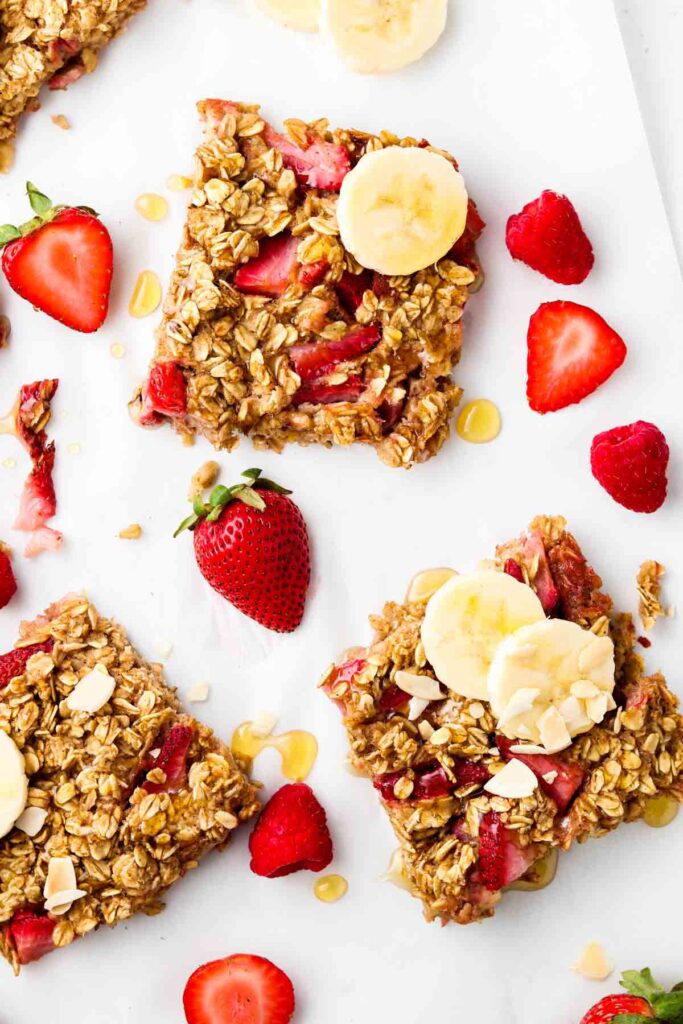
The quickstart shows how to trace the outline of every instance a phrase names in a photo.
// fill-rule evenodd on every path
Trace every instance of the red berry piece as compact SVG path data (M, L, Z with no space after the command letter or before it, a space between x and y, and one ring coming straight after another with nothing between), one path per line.
M665 436L654 424L644 421L638 421L629 425L613 428L597 435L591 444L591 469L594 477L615 501L629 510L642 513L652 513L661 507L667 495L667 469L669 458L669 449Z
M302 870L321 871L329 865L333 857L333 847L325 812L310 787L302 782L284 786L276 792L264 808L250 837L251 869L255 874L270 878L280 877Z
M517 880L527 871L537 856L537 852L531 847L520 847L516 832L505 828L498 813L490 811L481 819L479 834L479 852L478 871L485 888L491 891L497 891Z
M381 334L378 325L371 325L367 327L356 327L340 338L329 341L321 341L308 344L295 345L288 350L296 372L304 384L317 379L329 373L341 363L354 360L372 350L380 340Z
M162 769L167 779L163 782L155 783L145 780L141 787L150 793L169 792L178 792L187 782L187 757L194 735L193 729L189 726L175 725L169 731L156 758L150 761L149 765L145 767L145 774L154 769Z
M260 240L258 255L239 267L234 278L235 287L242 292L264 295L275 298L281 296L296 279L296 273L298 265L297 256L299 240L286 232L273 237Z
M540 787L555 803L560 814L564 814L585 780L585 771L581 766L556 756L537 754L512 753L510 748L517 743L503 736L497 736L497 744L505 760L517 759L529 767L538 778ZM551 783L546 779L551 773L555 776Z
M292 399L292 404L297 407L306 404L332 404L344 402L355 403L365 390L365 384L361 377L356 375L348 378L344 383L336 384L329 384L317 381L302 385L295 393Z
M293 170L298 180L302 185L323 190L338 192L345 177L351 168L349 154L344 146L316 140L303 150L284 136L273 130L270 126L266 126L263 135L266 145L281 152L284 165Z
M521 212L510 217L507 224L506 243L513 258L522 262L557 283L567 285L578 284L585 280L594 265L594 255L590 241L584 231L575 208L567 197L547 189L536 199L526 205Z
M0 691L10 683L12 679L23 674L28 661L34 654L42 652L49 653L55 642L50 638L45 641L12 650L0 656Z
M290 980L282 970L264 957L245 954L238 954L200 966L189 978L183 994L183 1005L187 1024L290 1024L295 1008L295 994Z
M4 927L4 939L15 948L20 965L25 965L36 961L55 948L53 937L56 922L45 913L37 909L27 909L16 912L9 924Z
M9 603L16 592L17 586L12 566L10 550L5 545L0 542L0 609L4 608Z

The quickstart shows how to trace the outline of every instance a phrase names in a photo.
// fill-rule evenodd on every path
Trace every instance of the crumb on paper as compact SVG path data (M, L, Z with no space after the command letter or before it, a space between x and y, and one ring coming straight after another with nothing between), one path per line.
M188 701L193 703L204 702L208 699L210 686L209 688L209 682L203 681L194 685L188 692Z
M193 475L191 479L188 494L189 499L192 500L197 494L214 485L217 479L220 471L220 466L218 462L210 460L202 465Z
M600 981L604 980L612 974L614 967L607 958L605 951L600 943L592 942L587 944L577 962L572 968L575 972L588 979Z
M2 141L0 144L0 173L5 174L9 173L14 161L14 148L11 142L7 141Z
M138 523L133 523L121 530L118 535L119 539L130 540L136 540L140 538L142 534L142 527Z
M650 630L659 616L667 614L660 601L661 593L661 578L665 572L665 567L656 561L649 560L642 563L639 569L637 577L637 587L639 595L639 615L645 630Z
M173 650L173 644L167 640L160 640L157 646L157 652L159 657L162 661L166 661L170 656Z
M9 318L3 314L0 317L0 349L7 347L8 345L11 332L11 326Z
M54 125L64 130L68 130L71 128L71 124L66 116L62 114L58 114L56 115L52 115L51 120Z

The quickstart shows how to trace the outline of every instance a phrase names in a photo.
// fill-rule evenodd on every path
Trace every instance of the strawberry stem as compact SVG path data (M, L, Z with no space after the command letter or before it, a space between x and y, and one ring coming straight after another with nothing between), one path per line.
M26 181L26 191L31 208L35 216L18 226L7 224L0 226L0 249L10 242L30 234L35 231L54 218L62 211L68 208L65 204L53 205L51 200L44 194L31 182ZM95 210L86 206L80 206L74 208L97 217L98 215Z
M270 480L263 478L261 469L251 467L241 474L247 482L239 483L229 487L220 484L213 488L206 503L199 491L192 500L193 512L180 523L173 536L176 537L186 529L193 531L204 518L211 523L217 521L230 503L237 500L262 512L266 509L266 505L258 490L269 490L287 496L291 491Z

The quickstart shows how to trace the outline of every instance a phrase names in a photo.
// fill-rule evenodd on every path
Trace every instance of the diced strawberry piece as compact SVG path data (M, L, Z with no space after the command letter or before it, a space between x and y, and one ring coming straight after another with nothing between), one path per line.
M514 558L507 558L504 564L504 573L511 576L519 582L524 583L525 582L522 568Z
M473 256L475 244L485 228L486 224L479 214L475 203L470 199L468 203L468 209L465 230L449 252L449 256L456 261L467 264Z
M242 292L278 297L282 295L296 278L298 239L287 233L283 233L273 237L259 240L259 254L238 268L234 278L235 287Z
M44 526L32 531L31 532L28 541L24 550L24 556L28 558L33 558L46 551L54 551L59 550L63 542L63 535L58 531L46 526Z
M351 376L346 382L333 385L317 382L302 385L294 395L291 403L297 407L304 404L331 404L343 402L356 402L365 389L365 384L359 376Z
M378 344L381 336L378 325L354 328L341 338L329 341L321 341L309 344L294 345L289 351L296 372L305 384L329 373L341 363L353 360L368 352Z
M532 586L540 600L546 614L550 614L556 607L559 599L559 593L554 581L547 558L543 541L541 535L535 532L528 535L525 539L522 553L526 563L536 567L536 572L532 582Z
M409 703L409 696L395 684L390 684L382 693L378 701L378 706L381 711L393 711Z
M207 99L199 104L200 114L206 123L209 130L218 135L222 134L223 123L228 116L236 116L240 113L238 107L234 102L217 99Z
M388 277L375 271L372 276L372 290L377 298L382 298L392 294L394 290L391 285Z
M335 287L341 305L351 315L355 316L356 311L362 304L364 293L373 288L373 276L367 269L358 274L354 274L349 271L345 271Z
M54 639L50 638L42 642L15 649L0 655L0 690L7 686L12 679L23 674L28 660L35 654L41 652L50 653L54 644Z
M183 994L183 1006L187 1024L289 1024L295 1011L295 995L291 982L285 973L265 958L248 954L237 954L205 964L197 969L189 978Z
M527 384L527 397L530 408L542 414L559 410L583 400L605 382L623 363L627 353L626 346L620 336L594 310L573 302L559 300L542 304L530 320L528 331Z
M303 287L309 290L321 283L324 279L329 267L328 261L323 259L315 262L302 265L299 271L299 280Z
M310 332L314 334L320 334L328 323L328 315L335 303L329 298L321 298L313 296L308 296L302 306L297 319L298 325L302 330Z
M263 134L266 144L271 148L276 149L281 153L284 165L293 170L300 183L309 187L332 191L339 191L344 178L351 168L349 155L344 146L327 142L315 141L305 149L300 148L285 137L273 130L270 126L266 126Z
M481 763L472 761L468 759L463 759L456 762L454 766L458 788L473 785L482 785L492 776L486 767Z
M397 399L387 399L378 407L377 412L383 421L385 434L391 432L401 419L405 406L406 396L404 395Z
M522 848L519 844L515 831L505 828L499 815L494 812L488 812L481 820L479 832L479 851L478 872L485 887L490 891L495 892L514 882L524 874L536 858L537 854L532 847Z
M39 911L24 910L17 911L8 925L4 927L5 937L14 946L20 964L25 965L36 961L54 949L53 935L56 924L48 915Z
M20 501L19 513L14 524L15 529L29 532L40 528L56 513L56 498L52 476L55 454L54 443L46 445L44 452L37 459L24 485Z
M421 801L433 799L449 795L453 789L453 783L448 777L442 767L437 764L422 765L414 770L413 788L409 801ZM373 785L380 793L383 799L388 802L400 802L395 795L394 788L397 782L406 775L406 771L397 771L373 777Z
M47 49L49 61L53 62L64 61L77 54L81 50L81 45L77 39L58 37L50 42Z
M55 73L50 79L48 83L48 89L52 91L65 90L72 84L77 81L86 74L86 69L82 61L76 60L65 65L63 69Z
M17 588L16 580L13 569L9 550L0 541L0 609L7 606L16 592Z
M324 809L309 786L303 783L282 786L271 798L264 808L250 837L251 869L255 874L270 878L280 877L302 870L320 871L329 865L333 857L333 846Z
M544 793L554 801L561 815L566 811L585 779L585 770L579 765L562 759L556 756L537 754L512 753L510 748L514 745L518 745L519 741L511 740L501 735L497 737L497 746L506 760L517 759L529 767L538 778L540 786ZM554 781L548 781L544 776L555 773Z
M363 658L359 657L351 659L344 663L334 668L327 678L322 688L334 703L343 711L344 709L344 701L334 696L333 689L341 683L348 683L351 688L356 678L366 667L368 662Z
M155 783L145 780L141 786L149 793L176 792L184 786L187 778L187 755L194 736L193 730L190 726L174 725L168 733L156 758L150 761L146 769L146 773L155 768L161 769L166 774L166 781L162 783Z
M44 428L50 417L50 404L58 388L59 383L58 379L48 379L24 385L20 388L15 416L16 422L16 432L19 439L24 445L34 460L43 452L47 442L47 436Z
M171 417L183 416L187 411L186 383L184 375L179 364L172 361L159 361L152 366L146 385L143 403L145 411Z

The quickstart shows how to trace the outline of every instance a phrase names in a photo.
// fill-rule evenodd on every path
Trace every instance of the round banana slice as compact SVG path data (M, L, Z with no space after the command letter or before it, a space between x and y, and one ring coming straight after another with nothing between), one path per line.
M501 643L492 661L488 681L491 706L501 732L510 739L518 738L542 745L550 754L570 745L572 737L589 730L603 719L605 714L615 706L612 694L615 682L614 647L610 637L600 637L574 623L558 619L549 619L524 626Z
M428 602L422 628L422 640L426 656L438 679L454 693L481 700L489 700L487 680L491 662L502 640L519 628L545 619L542 605L532 589L508 575L494 570L479 570L470 574L454 576L439 589Z
M24 758L14 742L4 731L0 731L0 839L8 834L26 807L28 795L28 782L25 770Z
M342 59L355 71L370 74L392 72L418 60L438 41L446 26L448 0L326 0L323 11L323 23L330 34Z
M305 32L313 32L318 31L320 23L321 5L321 0L256 0L257 7L263 12L287 28Z
M388 276L408 275L429 266L446 255L464 231L467 217L468 198L462 176L443 155L417 147L392 146L365 154L343 181L337 206L337 219L342 242L363 267Z

